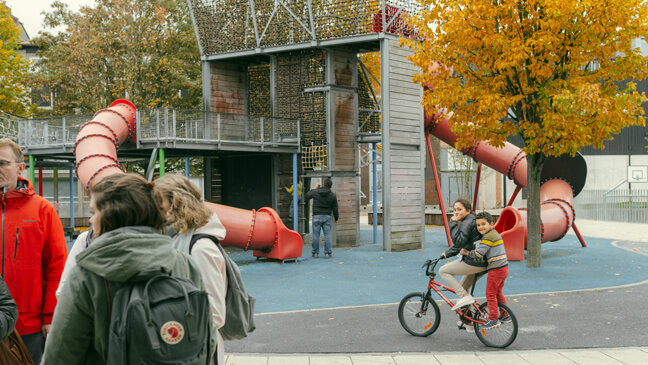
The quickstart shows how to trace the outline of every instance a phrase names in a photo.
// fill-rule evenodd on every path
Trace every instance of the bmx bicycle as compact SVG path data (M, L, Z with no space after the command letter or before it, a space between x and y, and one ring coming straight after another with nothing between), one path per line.
M429 336L437 330L440 323L440 313L439 306L431 297L432 289L452 308L452 302L440 291L443 290L455 293L455 290L434 280L436 275L434 270L440 259L432 260L428 259L423 266L426 270L426 274L430 279L426 292L413 292L406 295L401 301L398 308L398 317L403 328L409 333L415 336L424 337ZM461 322L460 329L467 324L472 324L479 340L486 346L500 348L505 348L514 342L518 331L518 323L516 317L509 307L502 303L498 303L500 314L501 326L484 330L480 328L488 319L489 310L488 303L481 304L475 302L472 304L464 306L456 310ZM476 278L471 290L471 296L475 288Z

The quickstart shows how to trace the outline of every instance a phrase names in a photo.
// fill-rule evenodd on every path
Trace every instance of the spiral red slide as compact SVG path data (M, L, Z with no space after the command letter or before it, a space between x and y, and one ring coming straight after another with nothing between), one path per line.
M117 99L107 108L97 112L90 121L81 126L73 151L76 157L75 171L86 192L91 192L94 185L104 177L116 173L123 173L123 169L117 159L117 153L120 145L134 141L136 137L136 107L127 100ZM302 256L303 241L300 234L287 228L273 209L266 207L251 211L210 203L204 203L213 211L217 213L227 232L222 244L247 249L253 249L254 256L282 260L296 259Z
M575 215L574 198L581 190L584 185L587 171L585 162L581 155L575 157L567 156L557 158L549 157L542 172L540 193L541 197L541 220L542 242L555 241L560 240L573 226L583 246L585 245L574 225ZM519 148L512 144L507 142L503 148L497 148L486 142L479 142L462 152L476 161L492 168L513 180L518 187L526 188L527 184L527 163L525 153ZM503 238L509 260L518 261L524 260L524 253L527 243L526 209L507 206L502 212L494 228ZM425 118L425 128L428 133L435 136L449 145L454 147L458 136L451 131L449 121L453 113L432 115L428 113Z

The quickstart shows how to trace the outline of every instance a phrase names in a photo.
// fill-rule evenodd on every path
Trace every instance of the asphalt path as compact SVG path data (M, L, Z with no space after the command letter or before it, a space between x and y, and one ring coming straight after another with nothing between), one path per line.
M400 325L397 314L398 301L409 292L424 290L427 283L421 264L428 258L436 257L447 248L443 228L429 226L426 230L426 244L422 249L403 252L384 252L381 244L371 244L371 230L361 230L362 246L351 248L334 248L333 259L310 259L309 236L305 240L303 257L298 262L281 264L271 261L255 259L250 251L228 248L230 255L240 266L248 291L257 298L256 322L257 330L246 339L226 343L226 352L235 354L364 353L409 353L451 351L493 351L481 343L475 334L457 329L458 316L444 303L441 308L441 325L435 333L425 338L411 336ZM648 243L587 237L588 248L582 248L575 236L568 236L560 241L543 245L543 268L528 269L525 262L511 262L504 291L509 305L518 318L519 332L515 342L506 350L637 347L648 346L646 330L645 300L648 296ZM476 297L483 296L485 279L477 284Z
M444 303L441 308L441 323L437 331L429 337L416 337L409 334L401 327L397 314L398 303L390 304L263 314L256 316L257 330L246 339L241 341L227 342L227 353L257 353L270 354L293 353L373 353L463 351L503 351L484 346L473 333L456 329L457 315ZM507 295L508 304L517 317L519 324L519 333L514 343L505 350L561 349L633 347L648 346L648 341L645 300L648 296L648 281L640 284L598 289L536 294Z

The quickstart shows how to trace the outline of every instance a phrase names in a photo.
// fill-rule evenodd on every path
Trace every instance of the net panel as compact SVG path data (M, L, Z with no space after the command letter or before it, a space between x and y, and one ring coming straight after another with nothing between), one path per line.
M407 16L417 14L421 8L417 0L387 0L384 12L380 0L191 0L191 7L204 55L216 54L257 48L296 44L317 40L336 39L383 32L381 31L415 37L417 32L410 29L405 20Z

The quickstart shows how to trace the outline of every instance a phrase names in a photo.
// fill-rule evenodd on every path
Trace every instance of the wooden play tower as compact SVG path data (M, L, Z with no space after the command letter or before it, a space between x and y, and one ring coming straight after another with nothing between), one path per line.
M400 36L416 36L416 32L408 27L404 19L409 14L416 14L421 6L414 0L190 0L189 2L202 57L204 109L212 112L299 119L300 152L272 156L271 181L282 218L289 207L280 191L282 186L291 185L295 178L307 183L314 178L331 177L339 200L340 220L334 231L334 246L356 246L360 244L359 216L360 204L360 149L364 146L375 150L378 143L381 147L378 155L382 164L382 213L384 250L397 251L421 248L424 240L424 184L425 150L423 131L422 89L411 80L416 68L406 58L413 52L398 46ZM380 51L380 75L372 75L360 60L359 54ZM380 80L381 94L376 96L371 85L371 79Z

